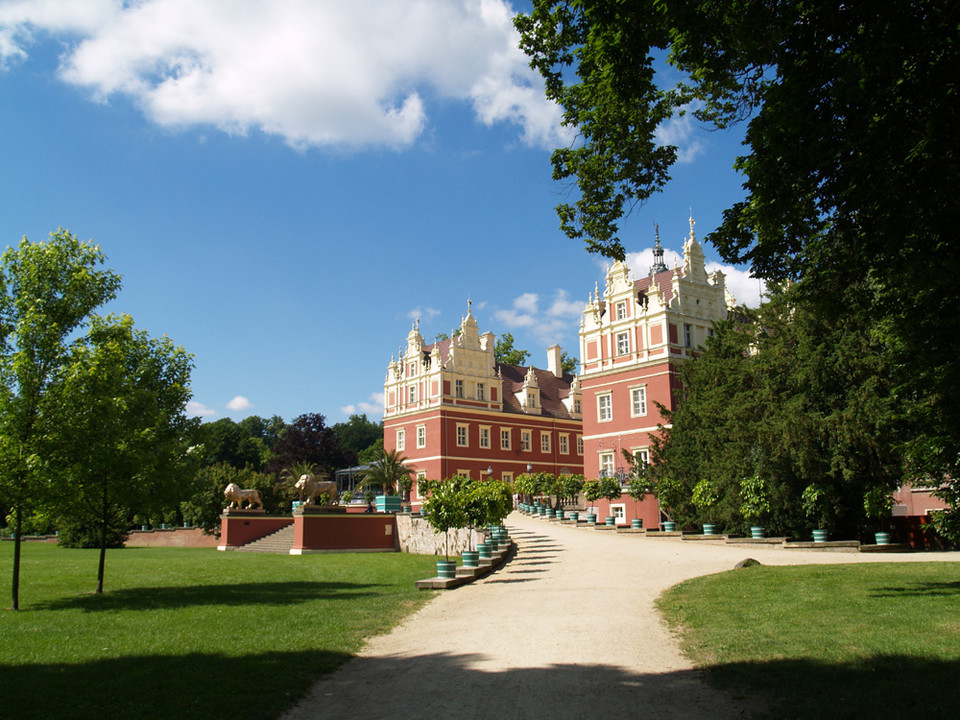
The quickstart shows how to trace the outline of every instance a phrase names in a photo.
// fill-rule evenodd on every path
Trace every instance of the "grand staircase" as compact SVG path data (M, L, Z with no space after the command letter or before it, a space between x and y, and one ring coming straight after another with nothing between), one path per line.
M293 525L290 525L236 549L239 551L269 553L288 554L293 545L295 529Z

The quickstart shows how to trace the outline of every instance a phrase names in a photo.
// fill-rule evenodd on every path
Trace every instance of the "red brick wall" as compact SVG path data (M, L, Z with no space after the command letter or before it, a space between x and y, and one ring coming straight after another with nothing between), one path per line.
M249 516L221 516L221 537L218 547L238 547L254 541L293 523L293 519L289 517Z

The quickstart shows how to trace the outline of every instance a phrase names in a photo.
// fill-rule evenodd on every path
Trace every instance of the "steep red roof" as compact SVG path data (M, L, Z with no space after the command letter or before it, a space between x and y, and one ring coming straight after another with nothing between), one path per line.
M534 368L534 372L539 386L542 416L562 418L567 418L571 416L561 401L570 396L570 387L575 376L565 373L562 378L558 378L551 371ZM524 414L515 393L521 392L529 367L497 364L503 380L503 411Z

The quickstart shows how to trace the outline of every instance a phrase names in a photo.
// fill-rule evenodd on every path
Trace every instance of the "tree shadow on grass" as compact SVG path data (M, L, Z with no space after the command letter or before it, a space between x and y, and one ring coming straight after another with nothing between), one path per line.
M834 663L800 659L752 663L734 663L710 668L706 676L713 685L730 690L739 695L765 698L769 713L756 716L785 719L816 718L825 720L870 719L921 717L939 718L956 717L960 701L960 660L941 661L900 655L873 655L855 662Z
M712 668L706 675L717 689L702 682L703 673L689 670L639 674L619 667L570 663L491 670L484 655L433 653L356 658L311 688L299 717L368 719L389 717L395 720L450 717L466 720L496 717L571 719L596 717L709 718L856 718L953 717L960 703L959 662L937 662L902 656L871 657L854 664L795 660L734 664ZM296 703L317 677L331 672L350 658L343 652L319 650L294 652L272 652L240 657L206 654L112 658L77 664L56 663L0 666L0 715L20 720L105 718L222 717L238 720L272 718Z
M231 584L172 587L142 587L107 591L100 595L92 594L61 598L35 604L34 610L57 610L78 609L85 612L128 610L174 609L206 605L234 606L251 605L288 605L317 600L340 600L349 601L376 593L373 589L381 586L377 585L334 582L291 581L287 582L247 582Z
M906 597L947 597L960 595L960 580L951 582L919 582L899 587L885 587L871 593L871 597L883 598Z

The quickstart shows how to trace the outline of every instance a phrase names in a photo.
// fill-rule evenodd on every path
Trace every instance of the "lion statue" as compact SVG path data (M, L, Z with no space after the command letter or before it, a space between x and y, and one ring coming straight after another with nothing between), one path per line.
M257 505L261 510L263 506L259 491L255 489L242 489L235 483L229 483L224 492L224 496L229 502L227 509L243 509L244 502L248 505L246 509L253 509Z
M300 497L306 505L316 505L319 497L325 493L328 497L328 504L335 504L339 497L337 483L333 481L327 481L317 480L312 474L303 474L299 479L294 486Z

